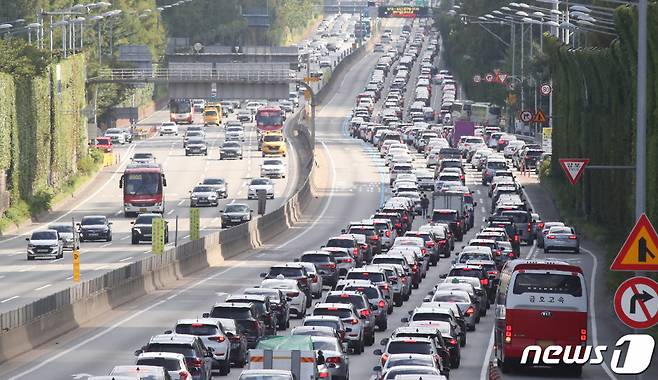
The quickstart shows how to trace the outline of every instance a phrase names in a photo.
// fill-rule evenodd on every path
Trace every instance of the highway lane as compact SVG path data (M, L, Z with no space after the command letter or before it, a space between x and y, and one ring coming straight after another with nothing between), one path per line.
M318 148L325 156L318 160L322 170L328 171L326 176L327 186L322 197L324 203L312 206L317 210L306 224L281 235L263 249L248 253L232 260L226 266L207 269L179 283L174 289L157 292L120 307L106 316L69 334L54 342L0 366L0 378L49 378L66 379L75 374L106 374L113 365L133 362L132 352L145 343L149 337L171 327L178 318L197 316L208 310L214 300L221 300L220 296L259 283L258 274L267 268L272 261L286 261L298 256L301 251L320 247L331 236L338 233L347 221L369 216L378 205L380 196L366 188L381 188L381 178L372 168L373 163L369 155L365 153L360 142L344 137L344 124L358 92L364 85L377 59L375 55L369 55L354 64L346 74L339 89L317 113Z
M83 215L100 214L108 216L113 222L113 240L109 242L82 242L81 247L81 276L83 280L129 263L150 254L150 244L146 242L136 245L131 244L130 236L131 222L134 218L124 218L122 210L122 193L118 186L120 175L134 152L152 152L163 166L168 182L165 192L166 205L165 216L169 223L170 247L174 245L176 217L178 216L178 243L189 241L189 190L205 177L224 177L229 185L229 197L220 202L219 207L202 207L200 212L202 233L218 230L220 226L220 210L229 202L245 202L257 209L257 200L246 200L248 180L259 175L262 158L257 146L255 127L253 123L246 127L244 160L219 160L219 146L223 140L223 128L208 128L209 156L185 156L182 144L182 133L178 136L160 136L137 142L117 149L117 154L122 158L122 164L105 169L98 180L84 194L80 194L76 208L60 221L80 220ZM45 259L27 262L25 255L26 243L22 237L11 240L0 241L0 258L3 264L0 273L0 283L13 285L0 287L0 311L9 309L60 290L71 284L72 266L70 252L66 252L64 258L59 260ZM275 185L275 199L267 201L267 210L271 211L282 205L294 190L297 168L294 150L286 156L289 172L286 179L273 179ZM159 123L169 116L167 112L159 112L150 122ZM46 227L49 223L41 223L29 229ZM85 199L92 191L97 194ZM181 133L187 127L181 125Z

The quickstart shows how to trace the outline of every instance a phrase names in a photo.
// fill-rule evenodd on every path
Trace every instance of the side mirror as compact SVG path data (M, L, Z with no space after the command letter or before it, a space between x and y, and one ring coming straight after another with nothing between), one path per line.
M224 210L220 210L219 213L224 213Z
M263 273L265 272L259 274L261 275L258 275L262 278L265 278L267 275L267 273Z
M110 221L109 220L108 225L113 225L113 223L114 222Z
M473 203L475 208L476 206L477 208L477 202L476 201Z
M382 367L380 366L375 366L374 368L373 366L373 371L378 373L382 372Z
M173 333L172 330L166 330L165 329L164 334L172 334Z
M212 353L213 352L216 350L212 347L207 347L207 350Z
M81 224L80 223L76 223L76 226L80 226Z
M345 330L345 332L352 332L352 329L350 327L346 327Z
M413 313L412 309L411 311L410 309L407 313L408 315L412 315Z
M30 241L30 238L25 238L26 241Z
M230 338L231 338L235 336L232 332L227 332L229 331L225 332L225 335Z
M374 356L375 355L381 356L383 352L382 351L381 349L375 349L373 352Z
M441 274L439 277L443 279L445 279L447 276L447 274Z
M409 318L405 317L403 318L401 318L401 322L403 323L407 323L409 322Z
M380 345L384 346L388 343L389 339L390 338L384 338L380 341Z
M204 318L208 318L210 317L210 313L203 313L202 316Z
M432 298L433 297L427 296L423 298L423 301L426 302L430 302Z
M137 356L138 356L144 352L144 348L140 349L139 349L134 352L134 355Z
M288 302L292 301L292 298L290 297L286 297L286 299Z
M254 212L253 209L250 209L250 213L253 213Z
M342 234L346 233L346 230L345 229L341 229L341 233L344 233Z
M320 248L324 248L325 246L326 245L321 245Z
M292 261L297 262L301 261L299 260L301 259L296 258Z

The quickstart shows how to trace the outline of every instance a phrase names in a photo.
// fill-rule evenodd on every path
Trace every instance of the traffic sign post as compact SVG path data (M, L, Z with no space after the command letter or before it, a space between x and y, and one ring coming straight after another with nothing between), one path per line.
M486 82L490 83L494 81L494 75L491 73L487 73L485 76L485 78Z
M77 283L80 282L80 251L76 249L72 251L73 265L73 282Z
M509 76L509 74L508 73L504 73L498 72L496 75L495 81L499 83L504 84Z
M151 237L152 243L152 254L161 254L164 252L165 240L165 222L163 218L152 218L152 233Z
M533 117L532 122L535 123L542 124L546 124L548 120L547 119L543 111L541 110L537 110Z
M523 121L521 122L530 123L534 119L534 115L531 111L527 110L526 110L519 112L519 120Z
M568 158L564 159L559 159L559 162L566 174L568 179L572 185L575 185L584 172L585 168L589 162L589 159L573 158Z
M200 237L200 217L199 208L193 207L195 208L190 208L190 240L198 240Z
M658 235L656 231L646 215L642 214L627 238L610 267L611 271L658 271Z
M616 291L614 297L614 309L619 319L628 326L634 329L646 329L658 324L658 283L650 278L644 277L633 277L623 282Z
M473 82L477 84L478 83L480 83L482 78L481 77L480 75L474 75L473 78Z
M552 92L552 86L549 84L551 83L542 83L540 87L540 92L542 96L549 96Z

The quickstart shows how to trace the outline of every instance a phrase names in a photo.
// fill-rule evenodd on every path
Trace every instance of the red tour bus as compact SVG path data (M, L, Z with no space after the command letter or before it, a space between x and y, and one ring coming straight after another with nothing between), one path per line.
M559 261L517 259L507 262L501 271L495 311L495 338L494 349L498 364L504 373L508 373L520 363L524 350L529 346L537 346L543 349L552 345L564 347L570 346L572 352L579 346L587 345L588 334L588 305L586 284L582 269L578 266ZM575 375L579 375L582 369L581 365L574 364L570 369ZM531 353L528 364L539 364Z
M275 105L276 106L263 106L257 109L255 117L257 129L261 133L265 133L275 131L281 131L284 126L285 117L285 113L280 107Z
M123 203L125 216L136 215L141 213L150 212L163 213L165 200L164 197L164 186L166 186L166 181L165 176L160 165L152 163L139 163L128 165L120 179L119 187L123 189Z

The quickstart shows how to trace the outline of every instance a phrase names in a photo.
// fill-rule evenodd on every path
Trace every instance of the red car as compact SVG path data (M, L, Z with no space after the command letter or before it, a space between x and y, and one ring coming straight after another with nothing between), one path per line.
M113 147L111 138L109 137L97 137L96 139L96 143L95 147L107 153L112 152Z

